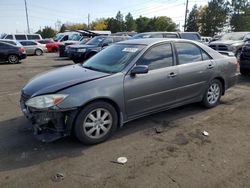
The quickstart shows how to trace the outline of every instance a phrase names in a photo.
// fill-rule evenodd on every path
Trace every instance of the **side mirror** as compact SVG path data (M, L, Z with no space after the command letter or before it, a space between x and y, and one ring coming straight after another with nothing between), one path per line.
M135 66L131 71L131 75L142 74L144 74L148 73L149 69L147 65L137 65L139 66Z

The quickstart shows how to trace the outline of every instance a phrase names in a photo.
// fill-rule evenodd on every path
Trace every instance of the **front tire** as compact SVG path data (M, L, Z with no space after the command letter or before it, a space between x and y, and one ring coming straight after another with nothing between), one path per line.
M92 145L93 144L97 144L102 142L106 140L113 134L117 127L118 122L118 118L117 113L114 107L110 104L105 102L99 101L100 102L95 102L90 104L83 108L83 109L79 114L76 120L75 126L74 128L74 132L77 139L84 144Z
M43 54L43 51L39 49L36 49L35 51L35 55L40 56Z
M218 105L222 94L222 85L220 81L216 79L212 81L211 81L204 95L203 100L202 102L205 107L210 108L214 107Z
M11 54L13 55L9 55L8 58L8 62L11 64L15 64L19 63L19 59L17 55Z

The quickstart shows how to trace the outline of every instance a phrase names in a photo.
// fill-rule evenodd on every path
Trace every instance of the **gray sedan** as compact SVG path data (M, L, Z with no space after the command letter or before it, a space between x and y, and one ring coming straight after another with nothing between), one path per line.
M190 103L201 102L208 108L214 107L219 103L221 95L224 95L226 90L235 84L237 64L236 57L227 57L222 55L208 47L200 43L187 40L175 39L140 39L121 42L113 45L107 48L88 60L83 64L72 65L45 73L34 78L22 88L21 105L22 110L26 117L32 121L37 137L43 141L48 142L67 136L73 133L80 141L86 144L94 144L102 142L112 135L117 128L127 122L143 116Z
M45 44L41 44L37 42L33 41L26 40L24 41L19 41L25 49L27 55L35 55L39 56L43 54L45 52L47 52L47 49Z

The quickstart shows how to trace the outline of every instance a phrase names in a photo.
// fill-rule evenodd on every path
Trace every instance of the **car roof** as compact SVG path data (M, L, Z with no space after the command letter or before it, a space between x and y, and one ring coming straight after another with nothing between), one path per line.
M156 43L165 42L179 42L177 41L187 42L198 43L196 42L191 40L170 38L147 38L145 39L135 39L123 41L122 41L117 44L132 44L137 45L135 44L140 45L151 45Z
M5 44L10 46L17 47L17 46L6 42L0 41L0 43Z

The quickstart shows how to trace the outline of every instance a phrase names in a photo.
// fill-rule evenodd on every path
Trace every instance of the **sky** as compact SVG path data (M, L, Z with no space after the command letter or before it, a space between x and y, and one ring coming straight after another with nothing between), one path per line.
M116 0L48 0L27 0L27 5L31 32L35 32L40 29L44 28L46 26L50 26L56 29L56 22L59 21L62 23L70 22L71 23L88 23L88 13L90 16L90 22L95 20L97 18L115 17L119 9L125 17L129 11L135 19L140 16L152 17L157 16L169 16L177 24L184 25L185 7L186 0L124 0L120 1ZM27 27L24 0L0 0L0 33L23 33L27 32ZM206 5L208 0L189 0L189 4L188 9L191 10L194 4L201 5Z

